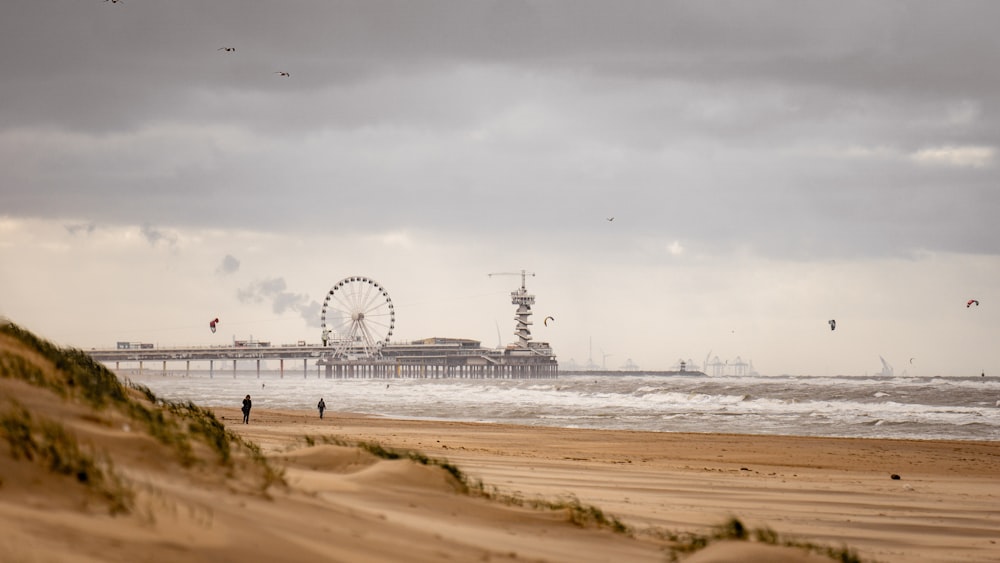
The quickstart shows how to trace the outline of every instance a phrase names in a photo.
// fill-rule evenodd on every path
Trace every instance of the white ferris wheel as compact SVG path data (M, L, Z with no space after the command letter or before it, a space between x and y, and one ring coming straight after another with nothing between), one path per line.
M377 281L361 276L352 276L335 283L324 300L321 316L324 346L333 346L335 357L361 356L369 358L379 355L382 347L388 343L394 328L394 306L386 290Z

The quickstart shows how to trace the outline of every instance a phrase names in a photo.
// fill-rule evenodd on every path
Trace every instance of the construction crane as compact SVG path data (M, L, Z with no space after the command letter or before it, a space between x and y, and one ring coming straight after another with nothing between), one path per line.
M509 272L489 273L489 277L505 275L521 275L521 285L519 289L511 292L512 304L518 307L515 318L516 326L514 334L518 339L517 345L521 348L530 348L531 336L529 326L532 324L530 320L531 312L531 306L534 304L535 296L527 293L525 279L527 275L535 276L535 272L528 272L522 269L519 273Z
M517 272L509 272L489 273L488 275L489 277L505 275L521 275L521 291L525 291L525 279L527 275L534 277L536 274L533 272L528 272L522 269L519 273Z

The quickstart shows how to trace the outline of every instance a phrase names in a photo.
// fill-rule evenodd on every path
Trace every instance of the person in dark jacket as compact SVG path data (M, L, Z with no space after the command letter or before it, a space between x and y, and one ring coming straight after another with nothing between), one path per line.
M249 423L249 417L252 404L250 395L248 394L244 399L242 403L243 421L244 425Z
M319 412L319 416L322 420L323 414L326 407L324 400L321 398L318 403L317 406Z

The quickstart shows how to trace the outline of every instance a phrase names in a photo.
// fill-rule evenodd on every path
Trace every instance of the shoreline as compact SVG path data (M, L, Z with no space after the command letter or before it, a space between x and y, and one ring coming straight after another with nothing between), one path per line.
M761 379L743 383L738 378L670 377L593 377L567 376L554 381L508 380L489 381L457 379L332 380L296 377L254 379L250 377L182 378L153 376L131 380L148 386L161 396L177 400L192 400L204 406L230 407L232 398L251 393L258 408L308 410L325 394L334 400L332 408L395 417L434 418L506 424L540 425L617 430L639 429L658 432L727 433L935 440L1000 441L1000 410L993 406L994 396L1000 397L1000 386L981 387L979 380L944 386L905 380L882 383L866 379L843 390L840 382L823 378L800 380L781 377L777 383Z
M846 545L858 551L864 560L893 561L1000 561L1000 483L1000 443L947 440L911 440L573 429L470 422L400 419L328 411L322 421L314 411L253 409L249 425L238 424L242 417L237 408L211 408L229 429L257 443L269 456L306 444L305 437L333 436L351 442L376 442L388 448L411 450L452 463L473 480L523 498L574 498L611 514L633 529L664 529L677 532L705 533L734 516L751 528L769 527L781 535L833 546Z

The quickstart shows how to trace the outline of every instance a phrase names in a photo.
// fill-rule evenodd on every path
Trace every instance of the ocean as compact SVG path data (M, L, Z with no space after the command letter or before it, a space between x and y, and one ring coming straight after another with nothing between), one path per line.
M163 399L193 402L204 407L239 407L244 396L250 393L255 408L312 410L322 396L331 411L347 411L394 418L448 420L578 428L673 432L763 434L807 436L1000 441L1000 380L985 377L779 376L637 376L600 374L568 375L546 380L392 379L326 379L311 375L268 372L222 372L158 373L146 371L141 374L122 372L121 377L146 386Z

